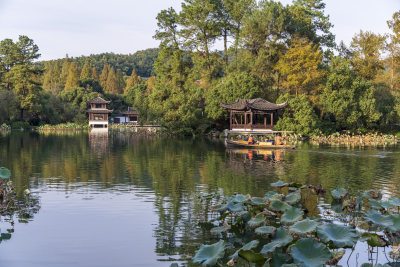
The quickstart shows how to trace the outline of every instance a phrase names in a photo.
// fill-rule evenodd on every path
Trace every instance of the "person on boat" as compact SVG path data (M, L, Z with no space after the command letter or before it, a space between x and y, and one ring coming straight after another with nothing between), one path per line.
M278 134L275 139L275 145L283 145L282 138L280 135L281 134Z
M252 135L248 138L248 144L254 144L254 139Z

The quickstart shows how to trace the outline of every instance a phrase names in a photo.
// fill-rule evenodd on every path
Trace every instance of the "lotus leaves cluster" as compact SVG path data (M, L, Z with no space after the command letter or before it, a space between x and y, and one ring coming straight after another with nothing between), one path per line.
M331 190L332 204L323 211L316 217L308 215L308 211L318 206L319 194L324 194L325 190L320 186L303 186L296 183L289 183L278 181L270 185L276 190L265 193L264 197L237 194L233 196L219 197L214 203L212 211L217 213L209 223L214 225L210 230L215 238L220 238L219 242L209 245L202 245L192 260L205 266L221 265L238 266L246 265L253 266L309 266L314 267L338 264L347 252L343 248L354 248L358 242L365 242L370 247L383 247L395 244L395 240L400 241L400 199L394 197L383 200L380 192L371 190L359 193L352 197L345 188ZM209 197L205 197L203 201L211 201ZM315 203L310 203L309 199L313 199Z

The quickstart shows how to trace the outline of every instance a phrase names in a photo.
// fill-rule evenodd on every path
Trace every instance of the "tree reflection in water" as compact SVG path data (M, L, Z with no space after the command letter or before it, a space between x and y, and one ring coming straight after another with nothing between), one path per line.
M126 185L142 188L154 192L154 210L158 216L158 222L154 227L155 251L159 260L183 260L192 256L201 243L209 243L217 240L205 228L197 227L199 223L210 219L208 212L212 202L200 202L199 196L219 191L223 195L231 195L235 193L250 194L254 196L262 196L271 189L270 183L278 180L317 185L321 184L327 191L337 187L346 187L353 193L359 190L375 189L383 190L386 195L399 196L400 172L400 157L395 156L399 150L393 147L385 151L376 148L350 149L317 147L305 144L292 151L252 151L236 152L227 148L221 140L165 138L133 135L110 130L103 134L81 133L61 136L52 134L44 135L33 133L16 133L0 136L0 166L8 166L12 171L17 193L21 195L24 188L31 187L39 188L45 184L59 186L62 179L65 192L74 190L76 182L88 187L94 185L104 191L120 190L121 186ZM318 202L310 198L309 212L314 215L318 215L319 207L312 204ZM326 201L331 202L329 194Z

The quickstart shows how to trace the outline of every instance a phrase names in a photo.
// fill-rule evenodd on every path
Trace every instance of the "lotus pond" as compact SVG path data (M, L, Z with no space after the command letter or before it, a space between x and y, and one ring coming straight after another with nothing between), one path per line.
M400 147L346 148L301 144L294 151L264 151L230 150L218 139L181 139L134 136L115 131L104 133L70 132L56 135L14 131L0 135L0 167L9 168L16 201L27 201L27 205L8 214L2 214L0 224L0 266L170 266L174 264L181 266L198 266L202 263L242 266L262 265L269 266L317 266L327 263L349 266L360 266L364 263L381 264L397 262L400 194ZM9 174L2 170L2 175Z

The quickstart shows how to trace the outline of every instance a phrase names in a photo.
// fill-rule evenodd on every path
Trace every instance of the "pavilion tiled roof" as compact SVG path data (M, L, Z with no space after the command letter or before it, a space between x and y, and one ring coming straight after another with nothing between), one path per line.
M228 103L220 103L220 106L226 109L233 110L254 110L271 111L280 109L284 108L287 104L286 102L279 104L272 103L268 101L261 98L256 98L254 99L241 99L234 101L236 102Z
M107 101L105 100L99 96L97 97L96 98L89 101L86 103L93 104L108 104L112 101Z

